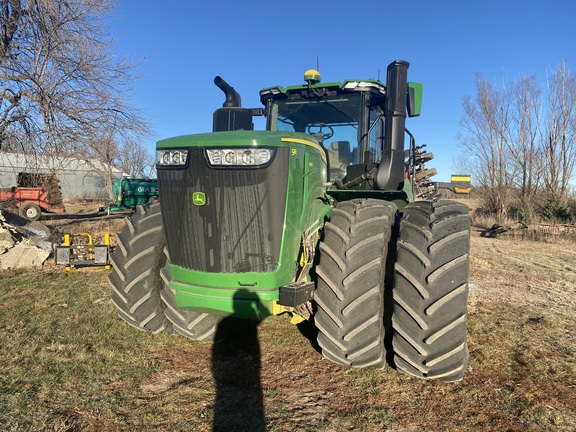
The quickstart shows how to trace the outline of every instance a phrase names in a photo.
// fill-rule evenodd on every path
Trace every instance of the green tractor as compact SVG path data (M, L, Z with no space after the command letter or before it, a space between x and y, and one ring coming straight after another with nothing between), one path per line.
M138 208L118 237L118 246L111 258L114 268L109 278L119 315L129 324L144 331L178 333L195 340L214 340L217 328L226 316L259 322L268 316L289 313L294 323L303 321L316 330L316 342L324 357L344 366L382 368L388 365L421 378L454 381L462 379L468 360L466 337L470 224L467 206L451 201L414 201L409 169L405 168L405 134L411 136L409 148L415 150L414 138L405 128L406 118L420 115L422 85L407 81L408 62L397 60L388 66L386 84L374 79L323 83L317 70L306 71L304 85L265 88L259 92L263 108L242 108L239 94L218 76L214 82L225 94L225 103L214 113L213 132L165 139L157 143L159 199ZM266 131L253 131L254 115L266 116Z

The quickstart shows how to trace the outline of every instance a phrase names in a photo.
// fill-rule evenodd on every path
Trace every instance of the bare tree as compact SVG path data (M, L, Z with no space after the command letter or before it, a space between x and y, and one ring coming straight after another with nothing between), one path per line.
M566 63L562 64L549 78L546 95L534 76L511 83L499 90L479 75L476 80L477 98L466 97L463 104L464 114L461 123L463 131L458 138L466 152L469 167L479 185L487 192L484 197L490 209L500 217L505 216L512 199L517 195L521 206L534 208L534 201L542 186L548 198L562 201L568 197L570 183L575 174L576 144L576 74L567 71Z
M461 122L464 132L459 137L461 143L466 151L466 156L469 161L469 168L479 185L489 191L484 197L489 208L501 216L506 213L509 202L510 187L512 186L516 168L511 162L510 149L512 145L511 127L512 119L510 93L505 87L501 92L495 89L493 85L478 74L476 80L477 95L475 100L468 96L464 100L464 115Z
M120 148L119 153L117 167L130 176L134 178L149 178L155 175L155 162L153 157L147 149L141 143L126 143Z
M115 133L113 129L107 132L102 131L89 140L89 145L83 146L82 151L86 152L83 158L88 165L105 180L106 191L109 198L113 198L113 168L115 163L118 159L119 153L117 144L114 139Z
M518 166L518 170L515 185L520 189L520 199L531 200L535 194L541 178L537 169L537 161L539 154L538 135L539 135L542 105L541 99L542 91L537 82L537 77L533 76L521 79L514 87L512 103L515 109L514 118L514 138L510 149L514 164Z
M540 168L545 184L547 194L563 198L567 197L570 182L573 177L576 157L576 74L568 70L565 61L554 71L548 81L548 113L541 138L543 156L541 160Z
M118 155L118 148L130 144L137 145L150 135L149 125L143 113L130 105L131 86L136 78L134 64L123 59L117 60L112 53L113 43L104 21L113 9L113 0L0 0L0 21L2 28L0 39L0 150L36 154L81 157L85 159L97 157L99 163L113 163Z

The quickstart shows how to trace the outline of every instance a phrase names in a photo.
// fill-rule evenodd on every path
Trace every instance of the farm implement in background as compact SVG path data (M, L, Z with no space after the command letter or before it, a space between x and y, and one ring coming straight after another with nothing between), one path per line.
M62 244L54 247L55 264L60 265L64 265L67 272L74 267L99 266L104 266L105 269L110 269L110 263L109 256L111 249L111 234L104 232L102 244L94 244L93 236L89 233L83 233L79 234L64 234L62 237Z
M42 211L61 214L65 212L61 191L57 178L51 175L46 175L20 174L18 177L17 186L0 189L0 204L11 206L15 207L20 216L32 221L36 221L41 217Z
M460 175L451 175L451 182L434 182L434 187L438 190L444 189L449 190L456 194L463 195L469 195L472 189L471 182L471 175Z
M152 179L122 178L113 184L113 193L115 200L109 203L107 207L98 209L108 213L112 212L131 211L135 210L138 205L144 205L152 198L158 196L158 190L157 179Z
M425 150L426 144L419 146L413 146L411 142L411 149L405 152L405 168L412 179L415 200L437 200L444 197L444 191L450 191L458 195L469 195L472 189L470 175L462 174L451 175L451 182L436 182L431 179L437 174L436 168L430 168L425 165L434 159L434 154Z

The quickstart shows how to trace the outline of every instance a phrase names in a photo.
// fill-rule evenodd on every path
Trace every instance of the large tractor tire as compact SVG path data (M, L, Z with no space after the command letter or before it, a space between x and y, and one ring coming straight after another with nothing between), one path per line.
M126 226L117 237L117 247L110 257L113 269L109 277L109 281L113 289L111 298L117 309L119 316L132 326L140 330L155 333L166 331L172 334L172 324L166 318L164 312L165 306L160 296L162 284L160 274L166 263L166 257L163 251L164 247L164 236L159 202L155 200L143 206L138 206L134 215L126 220Z
M422 201L409 204L404 210L400 224L395 269L395 285L393 291L394 304L392 317L394 362L398 370L421 378L454 381L462 379L468 360L466 334L469 261L470 233L470 222L467 206L448 200Z
M113 288L112 300L116 307L121 318L138 329L154 333L165 331L169 333L177 333L195 340L213 340L220 318L212 315L182 310L176 306L175 295L168 285L170 279L168 266L170 261L168 255L162 225L160 203L154 199L145 206L138 206L135 215L126 221L127 226L118 236L118 247L111 257L114 270L108 278Z
M317 286L314 295L316 310L314 321L318 331L317 341L325 357L337 363L354 367L368 367L381 368L386 365L386 352L384 344L384 284L389 244L398 208L392 203L379 200L364 199L339 203L332 211L331 220L325 226L323 239L320 245L320 257L316 268Z
M161 293L161 297L166 306L165 313L166 317L172 324L173 330L177 333L188 338L201 341L212 341L215 339L217 328L223 317L210 314L183 310L177 307L175 295L173 290L169 288L170 274L168 266L169 262L169 258L167 256L167 263L161 272L161 276L163 287Z

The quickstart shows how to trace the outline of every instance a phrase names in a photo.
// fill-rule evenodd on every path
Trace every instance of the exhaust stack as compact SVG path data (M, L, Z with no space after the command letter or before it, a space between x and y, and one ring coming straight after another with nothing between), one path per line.
M214 77L214 83L225 93L226 99L222 106L226 108L233 107L241 107L241 98L239 94L223 79L219 76Z
M396 60L388 66L387 71L386 91L387 95L385 113L385 135L384 142L385 146L376 176L376 182L380 190L398 190L401 184L404 180L404 145L405 123L407 115L407 71L409 67L409 63L401 60Z

